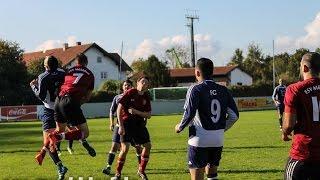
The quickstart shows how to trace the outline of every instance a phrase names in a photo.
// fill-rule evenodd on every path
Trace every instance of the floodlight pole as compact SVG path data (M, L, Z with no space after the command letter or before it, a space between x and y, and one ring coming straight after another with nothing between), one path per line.
M190 31L191 45L191 63L192 67L195 67L195 54L194 39L194 29L193 22L194 24L194 19L198 19L199 21L199 15L198 17L195 13L194 15L186 15L186 18L191 21L186 25L189 27L190 27Z

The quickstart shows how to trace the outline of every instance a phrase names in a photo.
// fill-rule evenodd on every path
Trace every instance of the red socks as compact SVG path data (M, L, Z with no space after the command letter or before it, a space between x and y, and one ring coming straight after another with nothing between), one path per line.
M68 140L76 140L83 139L83 137L82 132L78 129L76 130L72 130L68 132L65 133L65 139Z
M139 167L139 171L142 172L144 172L146 168L147 164L149 160L149 156L147 156L143 155L141 158L141 162Z
M119 157L118 160L117 169L116 167L116 172L117 174L121 174L121 172L123 168L125 161L125 159Z

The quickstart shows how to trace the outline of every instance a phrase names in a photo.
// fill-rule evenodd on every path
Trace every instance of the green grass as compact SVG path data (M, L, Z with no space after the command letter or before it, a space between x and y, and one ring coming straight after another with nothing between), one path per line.
M276 111L253 111L249 112L241 112L239 121L226 134L222 158L219 169L219 179L282 179L283 170L287 157L290 143L285 143L280 140L280 132L278 126ZM19 180L30 179L56 179L56 169L51 160L47 156L42 166L38 166L34 160L34 156L41 146L42 138L41 126L40 122L21 122L17 123L0 123L0 179L15 179ZM150 119L148 123L149 130L153 147L152 148L151 157L146 171L150 180L168 180L173 179L182 180L189 179L189 175L187 171L186 156L187 138L187 130L180 134L174 133L174 126L180 119L182 115L172 115L168 116L155 116ZM102 179L109 179L101 173L106 161L106 154L109 150L111 143L111 133L108 129L108 122L105 117L104 119L93 119L89 120L90 136L88 140L98 152L95 158L90 157L79 143L75 142L74 145L75 155L69 155L67 151L63 151L61 158L69 170L66 176L75 178L82 177L87 180L91 175L95 180ZM130 180L137 179L136 171L137 167L137 162L134 151L131 147L123 172L123 176L128 176ZM66 149L67 142L63 142L61 148ZM115 162L113 168L114 171Z

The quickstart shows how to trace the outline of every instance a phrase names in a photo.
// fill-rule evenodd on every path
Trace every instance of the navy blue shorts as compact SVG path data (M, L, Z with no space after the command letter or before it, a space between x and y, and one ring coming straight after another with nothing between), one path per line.
M45 131L49 129L56 128L56 123L54 119L54 110L46 108L44 108L43 113L40 117L41 121L42 121L42 125L43 131Z
M281 104L277 106L277 110L279 111L281 115L284 113L284 106L285 108L284 104Z
M194 168L203 168L207 166L207 165L210 167L215 166L219 166L219 164L221 157L223 147L197 147L189 145L188 148L188 164L189 168L193 169Z
M112 142L119 143L120 143L120 136L118 132L119 128L118 126L115 126L113 130L113 133Z

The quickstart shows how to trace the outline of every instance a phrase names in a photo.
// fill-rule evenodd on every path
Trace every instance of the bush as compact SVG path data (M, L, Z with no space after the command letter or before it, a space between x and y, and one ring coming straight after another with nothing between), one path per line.
M230 86L229 89L232 93L233 97L247 97L264 96L271 96L273 92L273 89L272 84L255 84L257 85L247 86Z
M114 97L115 96L118 94L114 93L110 93L106 91L94 91L92 94L91 98L89 102L91 103L92 102L112 102L112 101Z
M111 94L114 93L118 93L120 90L120 86L121 82L117 80L108 80L104 82L100 85L98 92L99 91L104 91Z

